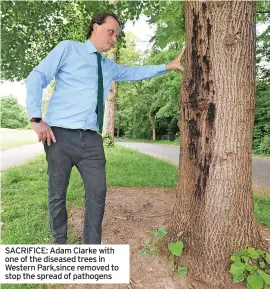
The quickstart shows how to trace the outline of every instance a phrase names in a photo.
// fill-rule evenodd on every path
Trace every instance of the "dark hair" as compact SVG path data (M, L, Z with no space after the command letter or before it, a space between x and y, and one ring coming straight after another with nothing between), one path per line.
M109 13L101 13L94 16L91 21L89 26L88 31L86 35L86 40L87 38L88 40L92 33L94 24L96 24L100 25L104 23L105 23L106 18L109 17L109 16L114 18L118 23L121 30L121 23L117 16L113 13L107 12Z

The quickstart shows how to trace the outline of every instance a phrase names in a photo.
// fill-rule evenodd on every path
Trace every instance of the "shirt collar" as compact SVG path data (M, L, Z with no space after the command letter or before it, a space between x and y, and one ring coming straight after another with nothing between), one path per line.
M88 53L91 54L95 52L98 52L96 48L93 44L90 39L87 39L85 42L87 49Z

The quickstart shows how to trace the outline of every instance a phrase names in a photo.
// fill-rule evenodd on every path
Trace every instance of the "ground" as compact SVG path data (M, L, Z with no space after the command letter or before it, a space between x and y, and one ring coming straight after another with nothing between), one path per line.
M144 240L148 238L147 231L164 226L170 217L175 201L175 189L147 188L124 188L116 187L108 190L105 214L103 224L103 244L130 244L130 262L131 266L130 270L131 284L107 285L59 285L53 286L53 289L132 289L175 289L181 288L186 289L199 287L183 286L183 281L179 277L172 273L167 264L164 260L145 255L138 257L138 253L143 247ZM78 236L77 242L81 243L82 228L83 220L83 209L73 206L71 209L69 219L70 230ZM270 187L264 187L259 190L259 193L270 196ZM264 238L269 238L270 234L269 229L261 227ZM257 192L260 187L256 187Z

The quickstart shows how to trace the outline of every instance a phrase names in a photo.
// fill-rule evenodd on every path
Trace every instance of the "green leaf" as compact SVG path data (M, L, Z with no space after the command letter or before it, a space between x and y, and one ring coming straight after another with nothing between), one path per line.
M179 265L178 270L178 276L182 276L180 277L185 276L188 274L188 268L186 267L180 267Z
M144 247L141 251L139 251L138 255L141 256L146 254L150 251L150 247L148 246Z
M244 262L244 263L248 263L249 259L247 256L242 256L242 258Z
M184 232L182 231L180 231L177 235L177 237L181 237L182 236Z
M250 264L245 264L245 270L250 272L254 270L252 269L255 269L255 267Z
M152 13L150 9L145 9L144 12L145 15L150 16Z
M240 262L236 262L232 264L229 272L232 273L233 277L233 281L234 283L238 283L243 281L245 276L244 277L245 265Z
M256 275L252 275L247 278L247 283L251 288L256 289L262 289L264 285L264 282L262 278Z
M243 249L239 251L238 254L240 256L248 256L248 250L247 249Z
M168 248L173 255L177 256L181 256L184 245L182 241L178 241L175 243L172 242L168 244Z
M268 253L266 253L266 255L265 259L268 265L269 263L270 265L270 254Z
M270 285L270 275L266 273L261 270L258 270L258 273L267 285Z
M233 254L230 258L232 261L237 262L241 262L241 260L240 256L235 255Z
M263 262L259 262L259 264L262 269L265 268L265 263Z
M261 252L260 250L256 250L253 248L248 248L248 252L251 258L254 259L258 259L260 257L261 253Z
M164 228L158 228L156 232L155 233L156 236L160 238L164 237L167 233L167 230Z

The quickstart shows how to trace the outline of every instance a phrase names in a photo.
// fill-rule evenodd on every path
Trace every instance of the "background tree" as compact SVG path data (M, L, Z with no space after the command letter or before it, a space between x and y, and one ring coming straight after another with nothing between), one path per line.
M24 128L28 124L28 120L27 115L24 108L18 103L17 99L16 99L12 97L4 97L6 98L1 98L1 127L4 128L10 128L14 129L19 128Z
M118 95L117 104L116 119L115 126L119 136L121 130L121 134L130 137L136 137L140 138L145 137L149 137L149 133L144 131L149 131L149 123L145 124L143 115L145 114L145 110L142 104L138 106L139 89L140 91L141 82L119 82ZM135 35L132 33L128 33L125 35L126 39L126 43L125 47L121 47L119 53L119 59L118 63L123 64L121 65L135 66L140 64L141 56L137 50L135 44Z
M270 84L265 81L257 81L256 88L256 102L255 119L254 124L253 145L253 149L255 153L260 154L270 155L270 108Z
M256 74L258 79L270 82L270 64L269 66L270 60L270 1L257 1L256 4L256 20L257 24L265 24L268 26L267 27L263 33L257 36L256 41L256 56L257 74Z

